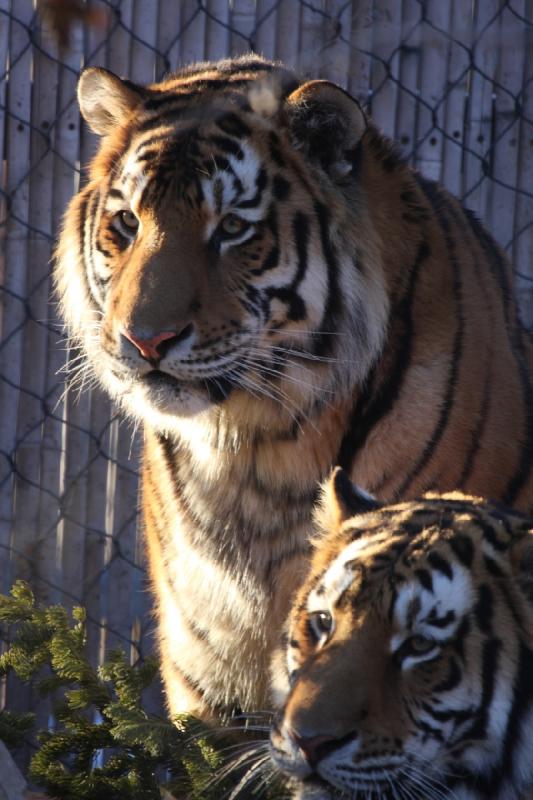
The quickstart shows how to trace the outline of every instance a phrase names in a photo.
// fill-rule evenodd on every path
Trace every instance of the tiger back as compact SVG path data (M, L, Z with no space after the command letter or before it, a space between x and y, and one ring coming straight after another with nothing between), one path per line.
M302 81L283 67L252 56L186 68L160 83L140 87L96 67L83 72L79 87L80 108L89 125L103 138L86 183L67 210L56 256L56 281L68 330L86 358L84 365L143 428L142 503L150 572L156 604L164 681L171 711L207 713L222 706L263 707L268 701L268 662L294 588L305 573L311 515L319 483L340 463L356 481L387 501L457 487L527 509L533 504L531 340L519 323L509 263L478 221L449 194L408 167L347 92L326 81Z
M327 488L320 519L325 532L318 537L310 574L295 599L284 653L280 652L275 672L278 702L283 706L271 736L273 760L288 778L299 800L331 800L335 797L436 797L460 800L525 800L533 789L533 681L533 519L456 492L384 507L358 492L341 470L335 472Z

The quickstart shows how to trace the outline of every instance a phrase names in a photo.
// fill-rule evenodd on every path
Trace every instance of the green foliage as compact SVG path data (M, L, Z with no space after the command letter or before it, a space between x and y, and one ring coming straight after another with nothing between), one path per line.
M23 681L31 681L42 695L50 695L53 700L57 729L37 731L38 748L30 762L31 779L57 800L166 800L217 800L221 797L231 797L236 785L246 782L246 769L231 771L224 763L223 752L248 748L247 742L232 746L195 718L184 716L172 721L146 713L142 706L143 691L157 678L157 662L151 659L131 667L122 651L114 651L102 668L95 670L86 659L85 612L76 607L70 616L61 606L37 608L31 590L23 582L17 582L8 597L0 595L0 624L9 628L9 645L0 659L0 675L13 671ZM0 738L11 748L28 738L34 723L32 714L15 715L0 711ZM259 796L255 791L246 789L238 798ZM281 796L273 791L268 796L273 800Z

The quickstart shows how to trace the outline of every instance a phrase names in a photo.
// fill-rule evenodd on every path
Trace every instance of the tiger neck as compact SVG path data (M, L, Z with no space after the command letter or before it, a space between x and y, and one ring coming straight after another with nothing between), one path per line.
M285 429L241 429L228 423L220 413L211 413L180 421L179 429L165 436L148 427L145 432L145 461L160 459L163 452L169 470L173 470L175 478L187 493L191 491L214 521L224 519L226 525L242 527L243 522L252 525L256 523L261 530L270 529L272 536L294 529L302 523L308 528L311 508L316 499L319 482L327 476L336 458L351 405L350 400L326 407L316 416Z

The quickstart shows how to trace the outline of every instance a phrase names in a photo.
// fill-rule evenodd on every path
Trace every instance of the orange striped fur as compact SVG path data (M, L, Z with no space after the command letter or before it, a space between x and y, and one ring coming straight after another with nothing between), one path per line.
M518 322L510 264L479 222L442 188L410 170L349 95L328 82L302 82L281 67L254 57L192 67L150 87L137 87L97 68L82 74L79 91L82 113L102 140L85 186L69 205L57 251L56 280L68 329L106 390L144 426L143 505L150 573L157 605L164 679L170 710L205 713L220 707L258 708L268 703L267 664L293 590L305 571L311 515L319 481L338 463L361 485L385 500L413 497L429 489L443 491L457 487L530 510L533 504L532 342Z
M340 795L353 798L439 797L460 800L525 800L533 789L533 763L530 755L533 730L533 617L532 594L533 518L455 491L384 506L359 492L341 470L336 470L325 488L310 571L293 602L285 643L274 659L274 687L279 710L271 734L271 753L275 764L293 788L295 800L332 800Z

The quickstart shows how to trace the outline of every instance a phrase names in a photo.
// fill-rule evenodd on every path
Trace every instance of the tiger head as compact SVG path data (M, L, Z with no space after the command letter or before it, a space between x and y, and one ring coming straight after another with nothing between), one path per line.
M99 380L133 413L162 428L171 428L176 418L233 405L240 419L272 424L329 398L333 384L340 392L344 382L362 380L381 349L386 326L387 302L381 267L366 271L357 268L360 253L370 265L379 261L366 206L358 200L358 165L367 122L357 102L337 86L325 81L298 82L291 73L256 56L187 68L163 82L141 87L99 68L90 68L81 75L78 93L82 114L92 130L102 137L100 149L91 165L87 184L69 205L57 253L56 276L63 314L76 344L80 345ZM341 367L338 354L355 365L348 371Z
M456 493L381 507L355 488L339 468L328 483L319 520L327 535L317 541L312 569L293 606L286 648L275 661L274 684L281 711L271 734L271 752L276 765L295 782L298 798L447 798L520 798L523 787L533 783L531 744L533 737L533 560L532 520Z

